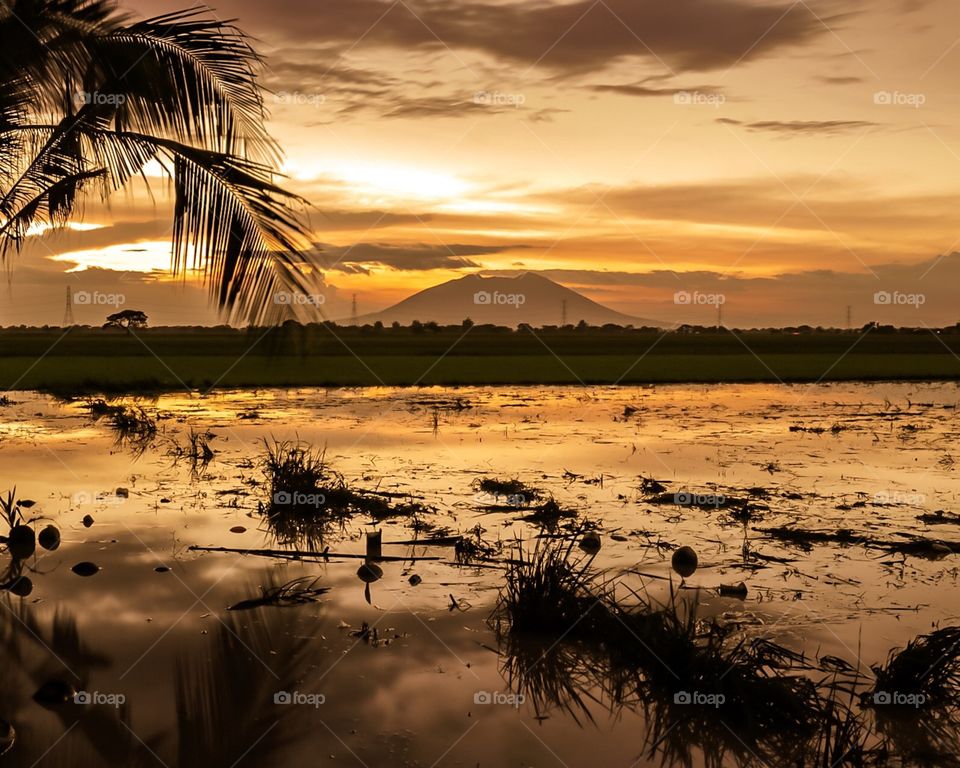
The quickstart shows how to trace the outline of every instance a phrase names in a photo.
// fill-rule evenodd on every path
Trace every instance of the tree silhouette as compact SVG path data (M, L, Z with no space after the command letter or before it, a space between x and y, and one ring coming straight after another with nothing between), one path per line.
M146 327L148 319L144 312L135 310L124 310L108 316L104 328L114 327L129 330L132 328L142 328Z
M280 152L264 128L265 110L256 71L261 62L244 33L228 22L208 18L195 8L137 21L118 11L114 0L20 0L0 4L0 262L40 228L65 226L84 197L92 191L105 198L141 175L148 163L163 169L173 183L172 270L177 274L193 268L202 274L220 311L229 318L254 323L272 320L278 307L271 298L279 290L312 293L311 260L304 253L308 232L297 209L305 202L276 185L274 171Z

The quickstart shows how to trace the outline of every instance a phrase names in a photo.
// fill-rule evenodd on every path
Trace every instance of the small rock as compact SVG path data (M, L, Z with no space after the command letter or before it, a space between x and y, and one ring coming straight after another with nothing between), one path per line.
M19 576L11 582L7 589L13 594L20 597L27 597L33 592L33 584L31 578L24 576Z
M164 497L159 500L159 503L164 504L166 504L171 503L171 499Z
M38 542L43 549L50 551L54 551L58 549L61 542L61 538L59 530L54 525L48 525L40 531L38 538Z
M379 566L373 563L365 563L360 566L357 572L357 575L360 580L369 584L378 580L383 577L383 571Z
M77 575L83 577L89 577L94 575L99 572L100 568L92 562L84 561L73 566L71 570Z
M0 720L0 755L7 753L14 746L16 738L16 733L12 724L4 720Z
M154 568L154 572L161 573L165 573L170 571L169 567L165 565L159 565Z
M580 548L586 552L593 554L599 551L601 547L601 536L595 531L590 531L584 534L579 544Z
M88 514L82 518L82 523L86 528L90 528L94 523L94 518Z
M726 584L720 584L719 593L721 596L734 597L742 600L746 598L748 593L748 589L744 582L738 582L740 583L730 585Z
M18 525L11 528L7 541L7 545L11 556L17 559L25 559L30 557L34 553L36 546L36 535L31 527L24 525Z
M410 586L417 586L422 582L422 578L419 575L415 574L410 576L409 581Z
M684 546L677 549L673 554L671 562L673 570L683 578L691 576L696 570L698 566L698 558L696 553L690 546Z
M230 533L239 534L245 533L247 529L242 526L235 526L230 529Z
M120 498L129 498L129 489L122 487L118 487L115 491L115 495Z

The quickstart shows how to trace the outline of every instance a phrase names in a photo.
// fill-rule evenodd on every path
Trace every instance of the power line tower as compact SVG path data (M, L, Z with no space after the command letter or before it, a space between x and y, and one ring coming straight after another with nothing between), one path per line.
M353 294L352 297L351 322L352 325L358 325L358 315L357 294Z
M75 322L73 314L73 302L72 287L69 285L66 286L66 301L63 322L63 327L65 328L74 326Z
M567 301L565 298L562 302L561 327L567 326Z
M718 303L717 327L723 327L723 304Z
M852 306L848 304L846 314L847 324L847 328L850 329L853 327L852 322Z

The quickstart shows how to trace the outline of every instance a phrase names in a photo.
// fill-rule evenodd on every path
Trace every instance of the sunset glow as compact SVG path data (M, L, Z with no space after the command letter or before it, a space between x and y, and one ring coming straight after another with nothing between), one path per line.
M479 4L466 20L453 24L440 5L359 0L346 10L295 3L278 15L252 0L231 0L221 11L256 29L269 64L263 74L272 131L284 149L283 182L309 202L313 236L326 264L331 316L346 316L354 292L371 312L426 287L472 272L507 274L536 271L568 283L625 313L646 316L668 306L674 289L657 275L689 288L723 280L732 294L759 278L768 280L763 293L729 304L730 319L740 323L837 323L851 304L860 320L873 315L871 282L898 279L913 291L960 278L960 238L955 205L960 189L960 132L953 74L960 56L951 22L960 19L954 2L886 0L866 6L834 0L796 4L724 0L708 13L689 0L655 14L626 0L591 7L571 2L569 23L525 0ZM84 220L96 237L32 250L44 278L17 291L55 291L68 271L98 268L145 274L168 268L160 225L169 221L169 190L155 161L146 169L152 198L144 191L114 195L108 210L90 200ZM930 324L955 322L956 311L945 302L931 300L923 309ZM138 0L133 6L143 15L169 11L174 3ZM198 287L193 311L198 322L214 322ZM623 275L615 289L599 273Z

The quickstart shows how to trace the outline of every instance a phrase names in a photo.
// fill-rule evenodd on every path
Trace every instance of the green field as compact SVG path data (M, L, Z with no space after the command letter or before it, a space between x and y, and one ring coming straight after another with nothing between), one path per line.
M658 382L816 381L906 379L960 379L960 334L956 329L889 332L877 331L736 332L714 331L688 333L622 329L552 329L540 330L454 327L425 330L286 326L278 329L145 329L131 333L93 329L0 329L0 384L5 390L34 389L63 393L198 389L274 386L326 386L528 384L636 384Z

